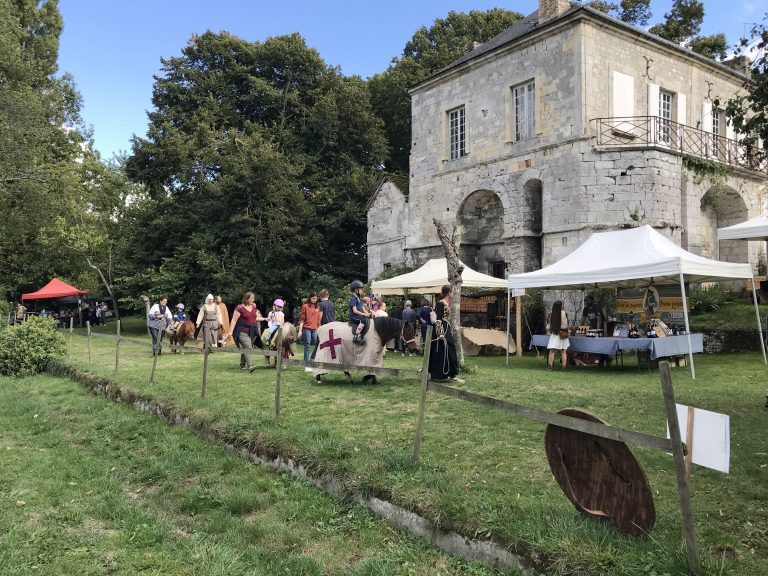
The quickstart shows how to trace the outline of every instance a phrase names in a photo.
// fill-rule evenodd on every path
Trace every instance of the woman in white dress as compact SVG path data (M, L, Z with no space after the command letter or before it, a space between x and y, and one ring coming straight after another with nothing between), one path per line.
M549 335L548 350L549 350L547 370L552 370L554 365L554 359L556 350L560 350L561 354L561 361L562 369L566 371L567 365L567 350L570 344L568 336L568 321L567 316L562 306L562 301L555 301L552 307L552 310L547 322L547 331Z

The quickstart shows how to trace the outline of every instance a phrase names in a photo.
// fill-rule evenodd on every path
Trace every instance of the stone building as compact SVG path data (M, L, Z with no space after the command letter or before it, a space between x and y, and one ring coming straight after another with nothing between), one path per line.
M754 217L762 212L767 168L739 144L716 101L724 102L741 88L744 73L699 55L587 7L570 7L568 0L540 0L538 10L412 89L412 144L408 186L389 179L382 181L368 204L368 270L371 278L390 266L419 265L429 258L443 256L432 218L458 221L465 228L460 252L465 263L481 272L497 275L534 270L556 261L580 245L592 232L650 224L691 252L720 260L758 263L760 244L743 241L716 242L716 229Z

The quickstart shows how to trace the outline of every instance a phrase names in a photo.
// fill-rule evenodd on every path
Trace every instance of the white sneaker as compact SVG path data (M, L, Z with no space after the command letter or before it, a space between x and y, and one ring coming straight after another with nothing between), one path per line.
M305 367L304 370L304 371L308 373L311 372L312 372L313 369L309 367Z

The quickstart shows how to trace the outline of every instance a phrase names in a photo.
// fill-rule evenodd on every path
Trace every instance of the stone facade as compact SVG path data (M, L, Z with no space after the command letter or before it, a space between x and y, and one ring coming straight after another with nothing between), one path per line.
M651 224L688 250L708 257L757 263L759 244L744 241L716 242L716 229L754 217L764 209L765 173L735 168L715 184L702 174L687 170L675 140L712 132L714 100L725 100L741 88L740 74L586 8L578 8L531 28L512 40L463 60L412 89L412 142L408 196L379 187L369 210L369 277L380 273L385 265L419 265L431 257L442 256L433 218L459 222L464 230L460 255L466 264L486 274L503 267L512 273L534 270L552 263L574 250L595 231ZM534 132L520 137L521 90L533 90L531 111ZM599 119L658 116L664 101L670 124L644 124L646 120L607 125ZM456 113L463 110L463 154L456 154ZM720 135L735 138L722 117ZM392 220L371 217L391 208ZM612 126L607 145L601 138L606 125ZM662 140L660 130L670 130L675 134Z

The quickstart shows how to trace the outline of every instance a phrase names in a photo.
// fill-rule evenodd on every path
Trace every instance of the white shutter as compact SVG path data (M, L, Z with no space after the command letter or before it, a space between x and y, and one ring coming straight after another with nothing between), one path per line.
M734 129L729 119L726 123L726 138L730 139L731 140L736 140L736 134Z
M686 115L687 109L686 95L679 93L676 95L677 103L677 117L676 122L684 125L687 123L687 119Z
M704 100L702 104L702 115L701 130L711 134L713 128L712 107L712 101Z
M648 84L647 97L648 116L655 117L659 117L659 93L660 89L659 85L652 84ZM655 143L658 141L657 128L657 118L651 118L649 124L649 141Z
M634 77L615 71L613 73L612 108L612 117L630 117L634 116Z

